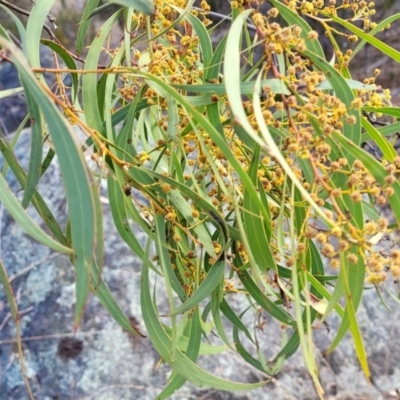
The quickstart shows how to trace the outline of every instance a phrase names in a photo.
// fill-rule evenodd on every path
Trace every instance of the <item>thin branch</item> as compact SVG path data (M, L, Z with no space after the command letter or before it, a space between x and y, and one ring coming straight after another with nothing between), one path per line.
M79 337L83 336L83 337L96 335L107 334L111 335L120 331L118 330L98 330L94 331L88 331L73 333L75 332L67 333L53 334L36 336L26 337L21 337L21 342L35 341L51 339L58 339L68 337ZM0 345L9 344L17 343L17 339L6 339L4 340L0 340Z
M21 270L17 273L9 277L9 282L11 282L18 277L28 272L35 267L40 264L50 260L62 254L60 253L53 253L48 256L42 258L30 264L26 267Z
M222 20L228 20L232 21L233 19L232 17L222 14L212 11L208 11L207 14L221 19ZM256 31L257 29L258 28L249 22L247 22L247 27L252 30ZM204 12L205 11L198 7L193 7L193 9L200 12Z
M85 64L86 60L73 53L66 48L59 40L48 25L44 24L43 27L46 31L52 40L55 42L74 59ZM28 11L16 6L15 5L10 3L5 0L0 0L0 4L2 4L7 7L21 14L29 17L31 13ZM54 16L49 15L48 17L50 22L54 24L56 20ZM108 68L106 66L99 64L97 68L102 69ZM7 58L6 57L2 55L3 58Z
M29 17L30 16L30 12L21 8L10 3L5 0L0 0L0 4L2 4L11 9L21 14ZM58 40L54 34L49 26L45 25L43 25L44 29L46 30L50 37L58 43L60 44ZM51 16L52 20L50 21L54 22L54 17Z

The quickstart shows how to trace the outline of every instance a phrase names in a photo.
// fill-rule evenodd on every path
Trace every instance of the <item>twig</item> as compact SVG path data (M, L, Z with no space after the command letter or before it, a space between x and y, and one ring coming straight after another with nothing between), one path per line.
M99 394L106 391L118 388L124 388L122 387L129 388L133 388L137 390L143 390L147 389L147 386L136 385L132 384L116 384L114 385L109 385L104 387L89 395L79 399L77 400L91 400L95 398L98 398L98 394Z
M8 2L4 0L0 0L0 4L2 4L11 9L21 14L29 17L30 16L30 12L23 9ZM46 25L43 25L44 29L47 31L51 38L59 43L59 41L51 30L51 28Z
M379 121L376 120L371 114L372 113L366 112L361 113L365 116L372 125L386 126L390 124L390 123Z
M104 334L114 334L119 331L115 330L100 330L98 331L93 331L73 333L66 333L46 335L26 337L21 337L21 341L23 342L43 340L48 339L57 339L66 337L87 336L97 335ZM12 344L17 342L17 339L6 339L4 340L0 340L0 345L7 344Z
M56 36L48 25L44 24L43 27L49 35L51 39L55 42L74 59L85 64L86 60L73 53L70 51L65 47L63 45ZM0 4L2 4L7 7L21 14L29 17L31 13L6 1L7 0L0 0ZM49 15L49 19L54 25L55 21L55 17ZM108 68L106 66L99 64L97 68L102 69ZM5 56L1 57L5 58Z
M0 325L0 331L2 330L7 323L8 321L12 316L11 312L8 312L4 318Z
M7 370L9 370L14 362L16 356L14 352L10 355L9 361L5 367L1 372L0 375L0 379L4 376Z
M5 55L4 56L4 52L0 52L0 58L5 60L6 61L10 63L12 63L11 59Z
M9 282L11 283L13 280L29 271L38 265L46 261L48 261L62 254L60 253L54 253L42 258L30 264L26 267L19 271L15 274L9 277Z
M222 14L212 11L208 11L207 14L221 19L222 20L228 20L232 21L233 20L232 17ZM247 22L247 27L252 30L256 31L257 29L258 28L249 22ZM205 11L200 8L196 7L193 7L194 10L202 12Z

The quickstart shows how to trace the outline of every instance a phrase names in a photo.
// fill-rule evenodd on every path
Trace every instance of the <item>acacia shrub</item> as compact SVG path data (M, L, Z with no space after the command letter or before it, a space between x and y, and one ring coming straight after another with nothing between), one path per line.
M373 36L398 18L396 14L378 25L369 18L374 14L373 3L350 1L326 6L324 1L269 0L271 7L265 15L257 10L262 1L231 1L231 28L214 49L210 41L214 29L209 17L210 6L203 0L196 9L193 0L150 1L138 0L116 0L109 3L120 8L110 16L91 43L85 42L92 17L105 8L96 1L88 1L78 30L75 53L67 50L58 39L40 40L53 1L37 0L24 27L11 6L1 6L15 22L23 46L19 50L3 27L0 44L19 71L32 123L32 141L29 170L25 172L13 155L13 146L1 137L0 150L24 191L21 201L9 189L3 173L0 177L0 200L24 230L41 243L69 255L76 271L75 329L79 326L89 293L93 292L123 329L138 334L116 302L102 277L103 257L102 211L99 198L99 184L106 180L112 216L119 234L143 263L141 282L141 305L148 336L164 361L172 367L171 377L159 398L167 398L187 380L197 385L226 390L247 390L264 385L300 347L318 395L322 398L311 333L334 312L342 319L328 353L334 350L349 329L353 335L356 353L368 380L370 373L356 313L365 286L387 285L400 277L400 252L396 249L400 194L399 182L400 160L389 139L398 129L399 109L392 106L390 92L374 84L379 70L362 82L351 79L351 59L368 43L398 63L400 54ZM204 340L213 330L228 349L234 349L250 364L265 374L265 381L250 384L227 381L201 369L196 363L199 356L212 352ZM65 230L60 226L35 187L56 154L60 164L69 208L69 221ZM272 360L266 360L257 340L258 331L245 323L244 315L257 314L261 308L282 326L282 348ZM0 275L16 322L21 363L23 367L18 311L6 270L1 263ZM67 66L42 69L39 54L40 42L49 47ZM309 27L306 17L321 25L336 57L330 61L325 58L318 33ZM125 24L124 37L114 49L109 47L109 33L122 18ZM45 229L35 224L29 216L29 207L34 207L42 217ZM50 90L43 78L44 72L56 75L57 91ZM367 141L380 150L381 159L375 159L361 145ZM344 36L354 50L341 51L335 36ZM392 206L393 222L380 216L381 206ZM149 238L145 246L137 240L136 233L139 228ZM77 129L71 127L78 126L88 139L78 145ZM166 299L167 310L159 311L156 299ZM242 298L241 309L237 310L229 299ZM72 85L67 88L62 78L70 73ZM88 52L80 68L81 53L88 44ZM43 155L43 143L50 142L51 149ZM84 159L84 153L91 153L91 164ZM381 126L383 116L389 117L389 123ZM23 369L28 390L32 398L29 381ZM100 61L106 53L108 57L107 65ZM221 322L224 315L230 326ZM262 57L253 57L257 49Z

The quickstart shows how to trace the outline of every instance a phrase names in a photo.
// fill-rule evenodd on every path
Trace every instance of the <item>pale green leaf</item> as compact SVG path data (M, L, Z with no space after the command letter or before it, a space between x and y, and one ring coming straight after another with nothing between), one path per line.
M11 191L4 177L0 173L0 200L11 215L24 231L36 240L48 247L56 251L64 253L71 254L73 250L64 246L57 242L45 233L32 219L22 207L18 200Z
M153 15L155 12L154 0L111 0L110 3L112 3L120 5L125 7L129 7L149 15Z

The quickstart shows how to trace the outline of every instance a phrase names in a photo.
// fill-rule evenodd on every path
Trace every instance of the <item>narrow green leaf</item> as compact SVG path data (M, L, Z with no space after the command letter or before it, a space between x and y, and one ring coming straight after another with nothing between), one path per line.
M224 298L220 303L220 309L228 320L238 329L242 330L250 341L254 343L254 341L250 333L247 328L243 323L241 320L231 308Z
M2 262L1 257L0 260L0 282L2 283L7 299L11 314L15 322L19 317L18 310L16 301L13 292L13 290L9 281L6 269Z
M300 302L301 298L300 294L303 289L304 281L304 272L302 268L302 262L301 258L298 258L295 266L292 267L292 286L293 296L295 300L293 303L295 311L295 315L300 343L300 347L302 351L305 363L308 371L313 381L317 393L320 398L323 398L324 391L319 380L318 373L318 369L315 358L314 345L312 339L312 322L315 317L316 312L312 312L309 302L307 302L303 314ZM284 290L282 286L280 287Z
M392 162L397 155L397 152L387 139L382 135L380 133L366 118L362 118L362 125L371 139L372 139L382 152L384 157L389 161Z
M190 226L194 226L193 230L197 235L201 244L202 244L209 255L215 258L217 257L215 251L210 235L206 228L204 224L197 224L192 214L193 209L190 205L181 194L178 190L171 190L168 194L169 199L175 206L175 207L179 212L183 216Z
M191 361L196 362L197 358L199 354L201 342L201 330L200 317L198 308L197 306L195 312L191 315L189 329L190 330L189 339L186 349L185 354ZM173 377L165 388L156 398L161 400L168 398L186 382L185 378L179 375L175 371L172 373Z
M355 203L347 193L341 196L343 197L337 199L338 204L343 212L348 213L351 217L351 222L361 230L363 229L364 220L363 203ZM327 141L331 148L331 152L330 155L332 160L336 160L340 158L345 158L348 160L348 164L343 169L347 171L351 171L352 160L354 160L354 156L348 152L348 148L339 145L336 141L329 137L328 136ZM347 182L347 177L343 174L334 172L329 183L333 187L340 188L344 191L348 189ZM314 125L318 133L320 133L320 127Z
M391 116L398 118L400 118L400 108L396 107L362 107L361 111L376 113L381 113L386 115Z
M28 110L30 115L31 127L30 159L29 160L29 170L25 187L24 195L21 203L22 207L26 209L30 202L41 175L41 167L43 148L43 133L42 131L43 123L40 109L38 105L37 101L23 81L23 83Z
M332 18L334 21L343 26L376 48L389 57L398 62L400 62L400 52L396 50L392 47L386 44L378 39L358 28L354 25L334 15L329 14L329 18Z
M43 161L41 167L41 176L43 176L47 170L53 160L55 156L55 151L51 148L50 147Z
M92 265L92 278L96 283L96 287L92 289L96 296L113 319L124 329L130 333L136 336L138 335L144 337L138 330L134 329L129 319L126 315L121 309L117 302L111 293L108 287L101 276L100 272L97 265Z
M63 245L67 247L70 245L65 238L61 229L52 213L38 192L34 190L32 198L32 203L38 213L41 217L43 221L59 242ZM12 150L5 140L6 139L0 139L0 151L3 155L7 163L16 177L20 185L24 190L26 183L26 174L22 167L21 167Z
M185 17L190 23L193 27L199 39L202 56L202 60L204 69L207 69L210 63L213 53L212 45L209 33L204 25L197 17L190 13L185 13Z
M167 96L168 112L167 110L168 116L168 125L166 134L168 139L173 141L174 143L178 143L179 141L179 130L176 128L179 124L179 116L177 104L175 99L174 99L169 96Z
M363 209L367 217L372 221L376 221L380 218L380 214L378 209L372 204L371 204L368 202L363 200Z
M298 330L296 329L289 340L274 359L274 361L276 361L281 358L283 357L286 359L290 358L298 349L300 345L300 340L298 332Z
M26 53L26 35L25 28L20 19L7 7L6 7L2 4L0 4L0 8L6 12L10 17L16 26L19 34L20 39L22 46L21 46L24 53L25 55ZM10 40L10 38L7 32L5 30L3 35L5 38Z
M368 33L370 36L374 36L378 33L382 31L385 27L400 18L400 13L393 15L380 22L377 26ZM350 59L350 60L354 58L357 53L362 49L367 42L366 40L362 40L356 47L352 52Z
M142 260L144 256L144 251L143 249L129 225L129 219L126 211L124 199L123 197L124 195L121 187L119 187L118 182L110 174L108 180L108 195L110 203L111 212L118 232L122 238L128 245L137 256Z
M197 290L180 306L175 309L171 312L166 315L168 316L174 316L182 313L194 307L210 295L217 286L224 276L225 264L225 259L217 261L211 268L206 277L202 282Z
M40 42L42 31L48 15L56 0L37 0L31 10L26 27L26 53L31 67L36 68L41 68L40 49ZM35 74L43 84L47 86L47 84L44 78L43 74Z
M112 115L112 125L115 126L119 124L120 122L125 121L125 119L130 109L131 105L128 105L121 108ZM138 105L137 103L136 111L139 112L144 109L148 108L149 106L147 99L146 97L145 99L139 100ZM154 98L151 100L155 100Z
M324 313L321 319L321 322L325 321L326 319L333 309L339 305L339 302L344 292L344 289L342 275L339 275L338 279L336 282L333 293L330 297ZM347 329L347 327L345 331L343 328L341 329L345 332L341 335L342 338ZM342 316L342 320L343 322L343 318ZM309 279L312 280L312 278Z
M175 357L171 358L171 347L172 343L170 338L159 321L159 317L154 305L150 290L149 267L146 256L143 266L142 273L141 298L141 302L143 317L149 336L154 346L164 360L179 374L197 386L202 387L211 387L218 390L241 391L250 390L265 385L267 381L263 381L253 384L246 384L234 382L219 378L201 369L179 350L175 350ZM146 250L148 255L150 242L149 241Z
M239 336L238 332L238 328L234 325L233 332L233 338L236 349L242 358L248 363L257 369L261 371L270 375L273 375L270 370L266 370L266 368L247 351L241 342Z
M155 220L155 242L158 259L163 272L166 289L167 294L171 309L173 308L173 295L171 289L172 288L182 301L186 300L187 296L180 282L173 269L166 245L167 242L166 233L167 230L166 221L162 215L157 214Z
M0 99L3 99L7 97L12 96L21 92L23 92L24 88L22 87L16 87L18 88L14 88L0 91Z
M369 85L355 80L346 78L345 80L350 89L355 90L376 90L377 86L374 84ZM315 87L319 90L330 90L334 89L332 85L328 79L326 79L321 83Z
M331 294L319 281L314 275L307 271L307 277L308 281L312 284L315 291L319 293L321 297L322 297L329 301L335 297ZM323 318L324 316L324 318L329 315L331 310L334 308L337 312L340 317L344 317L344 311L343 309L338 302L339 301L334 301L332 307L328 306L325 311Z
M261 211L253 199L253 196L245 189L243 196L243 220L246 233L246 238L252 254L259 269L265 273L269 268L277 272L277 268L273 254L269 245L270 241L265 227L271 225L271 220L267 220L263 219ZM257 187L258 179L258 171L260 156L260 146L257 145L253 154L253 158L248 172L249 178L252 180L254 187ZM269 215L269 207L267 206L264 214Z
M227 351L228 347L225 345L214 345L207 343L201 342L199 350L199 355L213 355L222 353ZM185 353L189 350L189 337L186 336L186 331L185 334L180 336L177 343L178 348ZM172 329L163 323L163 327L167 334L171 337L172 333ZM200 326L201 329L201 320L199 320Z
M174 84L170 86L180 90L183 90L194 93L208 93L213 94L223 95L227 93L226 86L225 84L217 84L214 83L210 84L200 84L196 85L190 84ZM262 87L269 87L273 93L289 95L291 93L282 80L274 78L266 79L261 81ZM245 81L247 82L242 82L238 85L238 89L242 95L248 95L253 94L255 85L255 81Z
M144 13L148 15L153 15L155 12L154 0L111 0L110 3L117 4L126 7L134 8L136 10Z
M224 328L220 312L220 297L224 298L223 297L223 280L221 280L218 285L214 290L211 295L211 310L214 324L216 329L219 336L222 340L230 349L234 350L234 348L230 342L225 332L225 328Z
M336 96L345 104L348 110L348 115L355 117L355 123L351 125L346 124L344 130L344 135L358 145L361 143L361 122L360 111L352 108L352 102L355 97L347 82L341 74L325 60L306 50L302 53L311 60L325 75L331 84Z
M45 233L32 219L21 206L17 199L10 190L4 177L0 173L0 200L6 209L25 232L39 242L52 249L60 252L69 254L73 253L72 249L66 247L57 242Z
M215 143L221 150L224 154L233 168L240 177L245 187L251 194L255 202L258 206L266 220L270 219L263 206L258 194L246 172L243 169L241 165L233 154L226 142L226 138L221 136L220 134L210 122L207 118L206 118L197 110L185 101L181 95L174 90L167 84L160 79L143 71L138 71L132 68L131 70L135 73L140 73L148 79L154 80L156 83L172 97L176 99L186 110L188 114L192 116L199 124L210 136ZM202 148L206 153L207 149ZM199 135L199 141L201 138Z
M81 21L79 25L76 42L77 53L79 54L81 53L87 32L90 25L90 16L92 12L97 6L100 0L87 0L86 5L82 15Z
M16 131L14 132L13 137L10 144L9 145L7 141L4 137L4 139L0 139L0 151L3 153L10 153L12 158L15 159L16 163L18 163L17 159L15 157L13 152L20 136L21 136L22 131L25 127L29 120L29 114L26 114L24 118L19 125ZM1 172L5 177L9 166L7 159L6 159L1 170Z
M358 358L365 375L369 382L370 377L370 373L368 364L367 357L360 330L356 317L356 312L358 304L361 298L360 295L359 298L354 298L354 292L356 292L354 286L356 283L352 280L356 277L351 268L347 269L344 265L346 261L345 254L341 254L342 267L341 272L344 276L345 287L346 297L346 309L350 327L354 340L356 352ZM358 263L358 268L362 271L361 266L362 262ZM358 275L361 275L364 279L364 274L358 272ZM349 275L347 277L347 271L349 271Z
M335 225L334 221L327 217L323 211L312 198L309 193L295 175L271 135L263 115L260 98L257 94L260 90L261 78L261 71L259 74L254 88L253 105L255 115L262 137L255 131L247 118L243 105L241 94L237 82L241 80L240 71L240 54L237 52L241 38L241 32L246 19L253 10L247 10L237 17L232 28L229 33L227 43L224 64L225 81L230 108L237 124L243 128L249 139L260 146L265 152L272 153L288 177L296 186L307 201L315 210L322 219L330 226ZM260 202L260 210L263 209L262 204L257 194L253 194L253 200ZM249 179L246 173L246 177L241 177L244 183ZM263 215L266 220L270 220L264 211ZM242 167L238 166L235 170L239 173ZM230 160L233 166L235 164ZM253 191L250 188L249 192ZM245 184L247 190L247 185Z
M305 243L307 251L306 256L307 271L310 270L313 276L324 277L325 273L324 265L323 264L320 253L315 244L312 240L306 239L304 243ZM322 297L316 288L311 283L310 293L318 298L322 298Z
M94 203L95 215L96 226L96 230L95 250L93 260L93 264L98 270L101 275L103 269L104 259L104 246L103 223L103 211L102 206L100 200L99 189L94 183L92 186L92 191ZM91 285L93 290L96 291L97 285L99 283L92 274Z
M135 120L139 114L142 109L140 100L145 86L142 86L139 90L134 100L129 107L128 111L125 116L123 120L123 125L114 143L123 151L116 150L116 154L119 158L129 162L138 154L132 140L132 133L134 128L134 124ZM114 122L113 118L115 114L113 114L111 123L114 127Z
M282 322L287 325L296 326L296 322L288 313L278 306L265 295L257 286L247 271L243 270L238 272L238 275L243 285L253 299L269 314L276 319Z
M73 138L74 134L59 111L43 91L36 79L30 71L30 68L24 59L22 54L13 44L0 39L0 43L11 51L13 61L19 72L20 78L36 100L41 110L60 163L60 167L66 192L69 210L69 218L71 225L71 234L74 253L74 264L76 268L77 297L75 313L75 327L77 327L83 312L89 290L90 267L93 255L95 239L95 229L96 225L93 198L84 159Z
M345 147L348 152L352 154L355 158L360 160L371 174L383 188L386 184L385 179L388 174L382 164L373 157L367 152L355 145L350 141L343 136L335 133L334 135L335 139ZM390 205L398 223L400 223L400 207L397 205L400 204L400 185L397 180L392 186L394 190L394 194L388 198Z
M211 222L215 223L216 227L225 233L229 231L229 235L227 236L232 236L233 229L230 225L226 224L225 220L220 216L218 211L210 201L209 203L208 196L203 192L195 192L189 187L182 183L167 176L162 175L150 170L143 170L147 173L158 180L166 183L180 191L182 195L187 196L197 204L205 214L209 215ZM240 236L237 234L232 237L240 240Z
M106 12L112 8L115 9L115 4L111 3L113 2L109 2L99 6L94 9L86 16L85 20L82 20L82 22L89 20L95 16L103 13Z
M91 289L96 296L115 321L124 329L131 334L136 335L143 336L131 323L129 319L121 309L101 276L104 259L104 254L103 219L102 221L103 211L101 205L97 187L95 185L92 189L96 212L96 250L91 269Z
M381 127L377 129L379 133L383 136L390 136L400 131L400 122L395 122ZM371 139L367 133L365 133L362 137L364 142ZM365 137L365 141L364 139Z
M349 265L345 257L351 252L347 251L341 258L340 282L337 283L332 299L335 298L336 287L340 286L340 293L344 292L346 297L345 315L344 315L339 328L334 339L326 352L327 355L334 350L340 342L350 327L352 331L355 341L355 346L359 345L356 340L359 340L356 326L357 322L354 320L356 311L360 303L363 291L365 275L365 267L364 260L359 256L357 263ZM357 254L357 249L355 246L352 250L352 253Z
M110 93L115 93L117 85L118 75L116 74L104 74L101 78L98 85L98 102L100 113L105 121L106 133L107 138L110 143L114 143L115 139L115 135L112 128L112 110L114 105L113 103L114 101L113 96L107 95ZM125 54L126 47L121 45L114 55L111 62L109 66L111 68L115 68L123 63L123 58Z
M104 129L102 123L103 119L97 102L98 96L98 90L97 73L88 73L83 75L82 80L82 107L85 111L86 120L88 125L99 132L102 133ZM122 9L112 15L103 25L100 32L93 41L88 52L84 69L87 70L96 70L104 42L109 34L112 27L119 16L120 16ZM98 97L104 101L104 96ZM106 79L106 75L103 75L104 79Z
M53 41L45 39L42 39L41 42L55 52L61 57L65 64L68 69L73 70L77 70L77 68L76 64L74 60L70 55L70 54L66 52L64 48L63 48ZM71 73L72 82L73 86L73 96L74 98L77 94L78 90L78 74L76 73Z
M215 50L209 65L205 72L204 79L206 81L212 79L218 79L220 71L222 65L222 61L224 56L226 43L227 39L227 33L218 44Z

